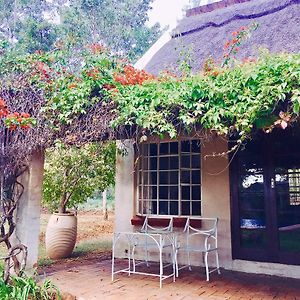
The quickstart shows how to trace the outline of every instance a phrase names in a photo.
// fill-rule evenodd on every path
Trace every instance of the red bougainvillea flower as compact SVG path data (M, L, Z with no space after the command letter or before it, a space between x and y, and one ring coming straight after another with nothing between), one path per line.
M124 65L123 73L118 73L114 75L114 80L119 83L123 85L140 85L144 83L146 81L155 79L155 78L152 74L145 72L147 71L135 69L132 65L126 65L125 67Z
M6 105L5 101L1 98L0 99L0 118L6 117L9 113L9 112Z
M94 43L95 44L88 45L88 47L91 51L93 54L97 54L102 53L106 51L106 49L102 44Z
M44 51L42 50L35 50L35 52L34 53L38 55L40 55L44 54Z
M231 43L231 41L226 41L226 42L224 46L224 50L226 50L230 47Z
M4 109L0 109L0 118L6 117L8 113L8 111Z
M30 114L23 112L22 111L21 116L22 118L26 118L25 119L30 117Z
M17 126L16 124L10 124L9 126L9 130L13 131L16 130Z
M20 125L21 129L26 130L30 129L31 126L28 124L22 124Z
M68 86L69 89L73 89L77 87L77 84L75 83L73 83Z
M89 69L86 73L86 77L87 76L93 79L93 80L97 80L99 77L99 75L100 71L98 69L94 68L90 70Z
M112 90L116 88L116 86L112 84L105 84L104 83L103 88L107 90Z

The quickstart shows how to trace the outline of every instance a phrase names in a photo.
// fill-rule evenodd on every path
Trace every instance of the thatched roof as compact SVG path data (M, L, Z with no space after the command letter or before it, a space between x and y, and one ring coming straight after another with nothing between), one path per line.
M242 26L246 26L255 22L259 24L258 28L252 35L240 48L239 56L242 58L253 56L257 56L259 52L259 48L266 48L272 52L276 53L281 52L291 52L296 53L300 52L300 36L299 32L300 24L300 0L223 0L222 2L211 4L205 7L195 8L187 12L188 17L184 18L173 33L172 39L155 54L149 63L145 67L146 71L156 74L160 71L177 63L183 45L192 47L194 61L193 66L194 71L202 69L203 63L210 55L217 60L222 58L224 42L232 37L231 33Z

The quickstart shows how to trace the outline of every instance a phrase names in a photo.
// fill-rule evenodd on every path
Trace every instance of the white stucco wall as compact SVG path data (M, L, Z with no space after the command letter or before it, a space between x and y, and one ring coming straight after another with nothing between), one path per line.
M131 226L131 219L135 214L134 187L134 154L133 141L127 140L122 142L118 141L117 146L124 149L125 148L126 155L124 156L117 154L116 165L116 174L115 197L115 217L114 232L129 232L133 231L133 226ZM121 241L117 248L117 256L124 257L126 253L128 247Z
M21 175L20 181L24 187L24 190L20 199L18 202L16 214L16 227L12 239L12 243L13 245L21 243L27 246L28 252L26 267L28 271L32 271L37 266L39 242L40 224L40 217L42 193L42 189L44 165L44 152L37 152L32 155L28 169Z
M228 150L227 143L224 139L217 138L213 138L209 141L204 143L202 147L202 217L218 217L219 221L218 228L218 242L220 259L220 263L222 267L226 268L230 267L231 257L231 243L230 214L230 195L229 174L228 161L227 157L210 157L214 153L221 153Z
M241 260L233 260L231 252L230 197L229 166L227 157L211 157L210 155L214 153L221 153L228 150L226 140L216 137L212 137L209 141L203 142L202 149L202 217L219 217L218 235L220 266L226 269L246 272L251 273L257 273L282 276L300 278L300 267L281 264L253 262ZM118 232L135 230L130 222L131 218L136 214L135 207L134 161L135 161L133 148L131 143L127 141L128 149L128 155L124 157L118 156L117 163L116 188L116 213L115 230ZM191 261L192 265L203 265L203 259L197 254L191 256ZM127 245L123 243L119 243L118 252L120 257L126 256ZM186 255L179 254L179 264L186 264ZM157 253L154 252L150 254L150 259L157 260ZM215 265L214 256L211 259L211 265ZM175 229L180 233L183 229ZM143 258L143 252L138 257ZM168 253L164 258L169 259Z

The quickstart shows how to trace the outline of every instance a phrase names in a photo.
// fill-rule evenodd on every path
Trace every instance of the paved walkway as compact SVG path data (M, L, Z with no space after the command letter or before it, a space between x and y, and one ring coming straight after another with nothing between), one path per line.
M159 289L159 282L158 278L137 275L133 275L129 277L125 274L117 274L114 282L111 282L111 261L107 259L103 261L88 261L81 265L63 269L50 274L45 274L47 278L51 279L62 291L70 293L76 296L76 299L85 300L91 300L95 299L104 300L150 300L154 299L171 300L198 300L207 299L211 300L232 299L238 299L242 300L255 299L300 299L300 280L296 280L276 277L249 274L226 271L222 271L221 276L216 273L211 275L211 282L206 282L203 268L193 268L193 271L183 270L174 284L171 279L164 281L162 289Z

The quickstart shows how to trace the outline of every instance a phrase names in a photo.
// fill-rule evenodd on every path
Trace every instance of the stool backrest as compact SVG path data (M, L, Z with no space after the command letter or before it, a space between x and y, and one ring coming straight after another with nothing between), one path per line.
M166 217L162 218L162 220L166 220L167 225L165 226L158 226L150 225L151 221L151 217L150 216L146 216L142 227L140 231L143 232L172 232L173 230L173 217Z
M191 226L191 219L193 218L188 217L183 231L186 235L187 239L187 243L192 236L198 235L202 235L205 238L204 243L205 248L209 250L210 246L208 243L209 239L213 239L215 245L213 246L217 248L217 234L218 218L204 218L206 217L197 218L197 220L201 220L201 224L202 224L204 228L202 229L195 228Z

